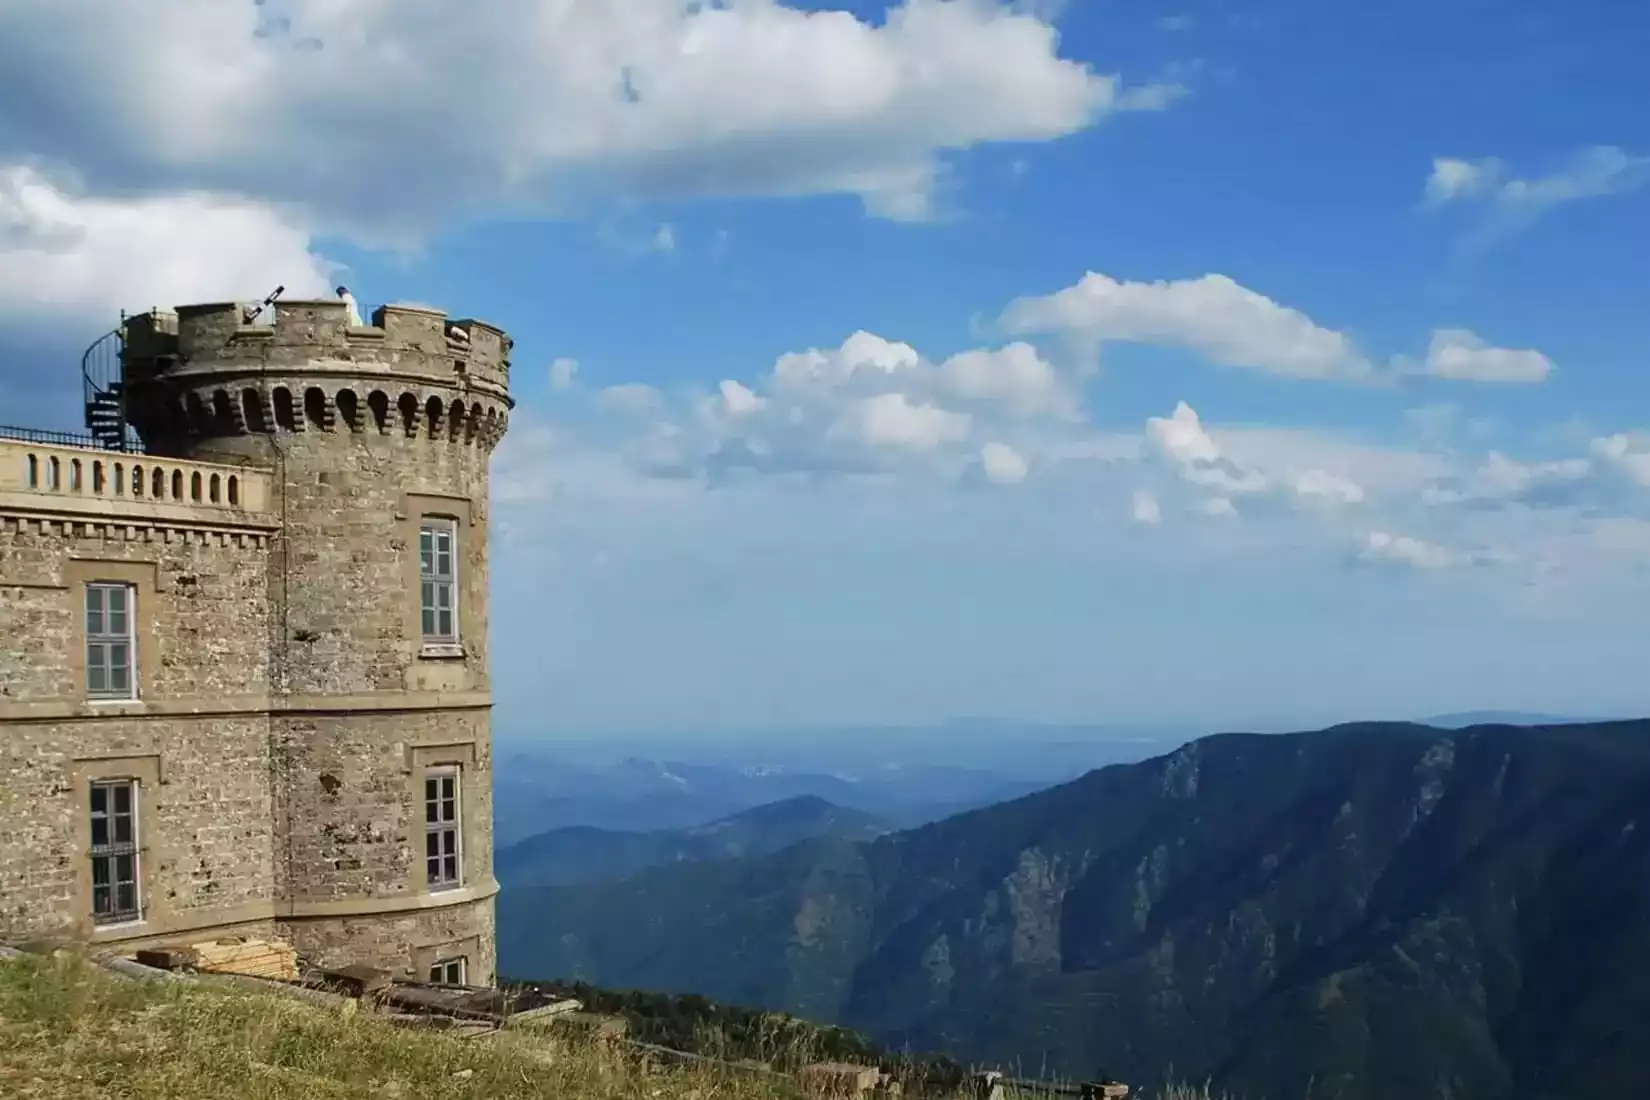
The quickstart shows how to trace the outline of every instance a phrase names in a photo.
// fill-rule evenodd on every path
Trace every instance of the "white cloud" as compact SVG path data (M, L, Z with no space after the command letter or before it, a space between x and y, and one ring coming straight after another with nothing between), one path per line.
M1490 383L1525 384L1543 382L1553 370L1553 364L1547 356L1536 350L1492 347L1470 330L1446 328L1433 331L1425 361L1412 370L1441 379Z
M1170 417L1148 418L1143 435L1146 460L1170 471L1175 486L1193 497L1192 509L1210 515L1237 515L1239 501L1252 501L1267 506L1309 507L1319 510L1365 504L1370 494L1354 473L1361 470L1387 485L1402 485L1414 491L1436 467L1435 462L1411 463L1412 454L1328 439L1298 430L1240 427L1209 430L1189 404L1180 401Z
M13 0L0 11L0 64L9 92L0 111L0 161L22 153L84 168L100 189L137 187L153 193L199 187L302 205L322 230L420 235L435 223L476 211L566 209L589 199L855 193L875 212L906 217L926 215L942 154L987 142L1052 140L1080 131L1113 111L1160 107L1166 98L1059 56L1057 31L1036 12L1013 3L907 0L874 25L843 11L805 11L768 0L715 4L660 0L498 0L484 5L432 0L413 18L388 0L274 0L261 4L171 0L136 6L121 0ZM142 50L110 50L110 42L143 42Z
M1393 566L1419 570L1436 570L1469 564L1472 559L1442 546L1407 536L1377 531L1366 534L1353 559L1360 564Z
M1147 490L1139 489L1133 493L1131 504L1131 517L1134 522L1146 525L1158 525L1161 521L1161 508L1156 496Z
M1371 374L1371 366L1346 334L1321 327L1305 315L1242 286L1227 276L1212 273L1196 279L1149 282L1125 282L1091 271L1076 284L1047 296L1018 298L1005 309L999 323L1012 334L1057 334L1094 350L1111 341L1180 347L1200 354L1215 364L1303 378L1362 378Z
M942 445L966 439L972 421L968 415L952 412L933 404L913 402L905 393L891 392L856 400L845 409L827 432L828 436L850 438L874 448L902 449L917 452L932 452Z
M574 359L567 357L559 357L552 362L549 371L549 380L552 388L558 390L565 390L570 388L574 385L579 363Z
M1504 165L1494 157L1471 160L1456 158L1435 158L1432 169L1425 186L1424 198L1430 204L1439 204L1457 199L1483 196L1496 186L1504 173Z
M769 373L746 379L724 378L712 392L666 394L646 440L623 443L641 467L670 478L706 475L715 480L742 471L776 474L815 473L890 473L913 464L950 477L966 476L970 469L1001 485L1026 479L1037 462L1058 463L1061 446L1089 435L1072 382L1026 344L971 349L935 362L910 345L858 330L834 348L812 348L780 354Z
M952 356L939 366L940 384L945 390L962 399L978 401L1000 401L1014 414L1024 416L1051 414L1070 417L1076 415L1076 399L1053 366L1031 345L1020 341L999 349L975 349Z
M1526 228L1554 208L1576 201L1626 193L1650 183L1650 156L1631 154L1616 146L1593 146L1574 153L1560 168L1544 176L1528 178L1514 176L1504 161L1491 157L1475 159L1436 158L1423 192L1423 206L1430 208L1473 202L1485 207L1487 217L1468 244L1479 250L1506 236Z
M86 196L72 177L50 178L29 165L0 165L0 317L14 324L55 323L66 318L99 317L112 327L119 311L194 301L259 300L283 282L289 297L328 295L336 268L312 250L310 235L295 220L264 204L196 192L116 200Z
M1422 499L1430 505L1490 509L1519 505L1535 508L1583 508L1595 511L1642 512L1650 506L1650 440L1624 433L1594 438L1588 445L1586 456L1523 463L1493 450L1478 467L1465 474L1438 478L1423 491Z
M983 470L988 480L994 484L1003 485L1015 485L1024 481L1030 468L1025 458L1011 446L995 441L986 443L981 449L980 458Z
M1619 477L1634 487L1640 489L1650 489L1650 441L1635 440L1622 432L1614 435L1594 439L1589 446L1592 461L1596 467Z
M1361 486L1347 478L1318 469L1309 469L1296 476L1293 487L1296 494L1301 498L1312 501L1321 501L1333 504L1356 504L1365 500L1365 492Z
M1169 418L1151 417L1145 424L1145 440L1148 453L1167 465L1184 482L1218 495L1263 493L1269 486L1266 477L1257 471L1244 468L1226 458L1210 435L1206 432L1196 411L1183 401L1177 404Z
M736 380L726 379L719 384L719 390L726 412L732 417L741 417L757 412L767 401Z

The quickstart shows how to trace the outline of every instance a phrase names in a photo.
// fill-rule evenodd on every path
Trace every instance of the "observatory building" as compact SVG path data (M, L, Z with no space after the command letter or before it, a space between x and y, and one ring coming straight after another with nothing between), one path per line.
M0 429L0 912L0 941L65 935L122 950L239 935L282 939L322 966L366 964L419 980L484 985L495 981L488 616L489 456L507 428L510 339L496 327L419 307L387 306L353 326L343 301L285 301L263 315L242 303L191 305L128 317L85 360L88 436Z

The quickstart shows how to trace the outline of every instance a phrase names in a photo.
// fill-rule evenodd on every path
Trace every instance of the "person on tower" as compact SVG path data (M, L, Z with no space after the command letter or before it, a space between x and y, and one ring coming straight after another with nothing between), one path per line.
M356 300L347 287L341 285L336 288L337 297L346 305L348 325L352 327L361 327L363 322L357 306Z

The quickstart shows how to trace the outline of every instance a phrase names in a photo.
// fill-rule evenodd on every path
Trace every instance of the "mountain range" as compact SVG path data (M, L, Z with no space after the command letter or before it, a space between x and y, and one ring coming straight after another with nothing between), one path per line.
M869 841L817 837L766 855L652 867L617 883L507 888L499 898L500 970L513 977L582 978L605 986L687 991L858 1028L881 1041L998 1065L1141 1082L1205 1078L1241 1097L1339 1100L1639 1097L1650 1089L1650 721L1568 726L1439 728L1403 723L1351 724L1307 734L1217 734L1143 762L1105 767L1045 791Z
M828 836L851 840L868 839L893 831L893 825L872 815L834 805L814 795L804 795L749 809L705 824L677 829L626 831L577 826L549 830L496 850L494 857L495 876L505 889L533 885L591 883L625 878L652 866L768 854L808 839Z
M581 827L632 832L693 827L763 805L809 795L907 828L1012 798L1074 777L1095 766L1121 760L1139 760L1179 743L1140 739L1061 741L1054 732L1001 727L1008 740L998 743L964 728L948 743L937 730L904 730L879 743L868 730L849 731L839 743L817 735L766 747L744 743L698 745L699 759L600 756L603 749L502 740L496 749L494 791L495 837L504 846L556 828ZM1001 762L999 767L957 763L953 758Z

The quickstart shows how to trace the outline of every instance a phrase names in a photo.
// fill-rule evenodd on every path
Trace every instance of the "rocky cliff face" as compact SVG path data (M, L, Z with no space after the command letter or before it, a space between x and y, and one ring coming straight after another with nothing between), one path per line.
M720 862L653 872L604 889L503 897L500 908L505 972L541 976L576 973L604 984L679 989L841 1021L885 1040L986 1061L1135 1080L1206 1076L1247 1097L1375 1097L1650 1096L1650 845L1650 722L1527 729L1356 725L1296 736L1213 736L1143 764L1106 768L1059 788L866 844L804 844L764 860Z

